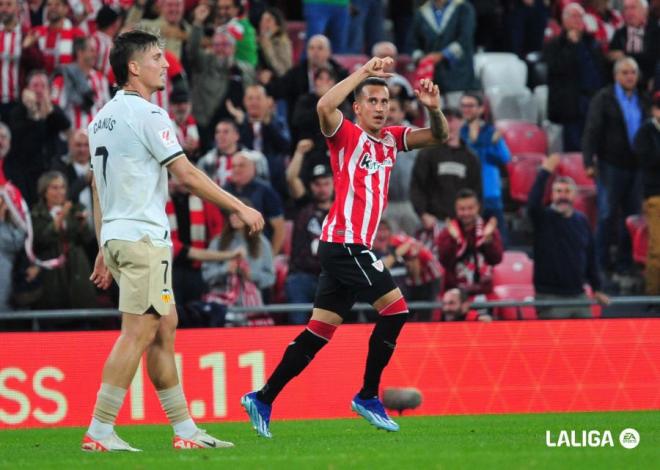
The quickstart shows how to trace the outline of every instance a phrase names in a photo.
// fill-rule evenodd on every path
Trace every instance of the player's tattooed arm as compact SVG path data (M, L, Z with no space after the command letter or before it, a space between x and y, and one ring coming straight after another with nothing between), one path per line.
M449 134L448 131L448 124L444 115L440 109L438 109L430 112L430 126L433 137L437 140L443 142L447 140Z

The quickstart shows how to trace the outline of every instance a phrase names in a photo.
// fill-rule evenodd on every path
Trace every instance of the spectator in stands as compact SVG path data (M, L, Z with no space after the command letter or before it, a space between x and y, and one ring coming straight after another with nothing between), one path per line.
M73 40L76 38L85 36L84 32L73 24L67 17L69 10L67 0L47 0L46 5L46 13L47 21L44 25L38 26L31 32L29 41L36 40L39 48L42 52L44 57L44 66L48 74L51 74L57 66L68 64L74 61Z
M381 58L390 57L394 61L385 67L385 71L393 75L386 79L391 98L402 98L405 113L413 119L417 118L420 111L415 98L414 91L412 86L406 77L397 73L397 63L398 51L396 47L393 43L386 41L382 41L375 44L372 49L372 55Z
M372 50L375 44L383 39L384 10L385 6L383 0L351 0L351 10L350 27L348 37L347 52L354 54L362 54Z
M241 255L224 262L203 262L202 267L202 275L205 282L211 287L226 287L228 275L238 274L242 280L252 282L262 292L262 296L268 297L266 290L273 286L275 278L271 245L263 234L250 235L248 226L243 223L236 214L232 213L225 224L219 237L214 238L209 245L210 250L233 253L239 252ZM244 200L244 203L249 204L250 200Z
M20 191L5 179L2 169L3 162L11 147L11 134L9 129L4 123L0 122L0 279L4 280L0 284L0 311L9 310L9 299L12 292L12 275L15 257L23 247L26 234L24 222L21 218L21 200Z
M18 103L20 99L20 88L21 80L25 78L25 73L31 69L41 67L43 58L33 37L29 37L28 31L21 24L19 0L4 0L0 5L0 81L3 85L0 89L0 120L8 123L11 111Z
M494 216L486 222L479 216L480 206L477 194L469 189L463 189L458 192L455 201L455 208L456 218L448 220L447 224L439 236L437 242L438 258L445 270L445 289L457 287L465 289L469 295L486 294L492 292L492 267L500 263L503 255L502 241L497 226L497 220Z
M261 15L259 22L259 34L257 39L259 47L259 62L262 67L268 70L276 77L282 77L292 66L293 56L292 45L287 32L285 19L283 13L279 9L272 7L267 7Z
M421 219L423 230L431 233L447 219L455 216L454 207L457 193L462 189L466 188L471 190L480 197L482 185L481 166L478 158L465 144L460 138L460 130L462 123L460 112L454 108L444 108L443 113L447 119L449 130L449 140L443 145L420 151L415 163L410 184L410 199L415 210Z
M505 246L508 242L508 233L504 216L501 186L500 167L508 163L511 158L509 150L503 138L493 125L483 120L484 110L482 97L475 93L467 93L461 98L460 105L465 122L460 132L461 139L479 157L481 165L483 197L484 218L489 218L493 215L497 220L499 230Z
M306 37L310 39L318 35L326 35L332 45L332 48L336 53L341 54L348 52L347 47L349 35L349 24L350 20L349 11L349 6L350 0L303 0L303 17L306 23ZM307 52L309 55L309 48Z
M603 52L607 53L609 49L609 44L613 37L616 30L624 25L623 17L619 11L612 7L610 0L584 0L583 4L586 13L584 19L586 32L594 36L595 40L601 45Z
M264 233L271 242L273 257L280 253L284 239L285 232L282 201L279 195L268 182L256 177L256 164L254 155L251 151L243 150L234 155L232 161L232 180L224 186L226 190L237 197L249 200L254 208L262 213L267 222Z
M593 233L585 215L575 210L573 205L577 188L572 178L564 176L558 177L553 181L550 207L544 207L543 198L547 181L554 173L561 160L560 154L554 154L544 161L529 195L528 204L528 213L534 227L534 287L537 300L587 300L583 285L589 284L593 290L596 300L602 304L607 304L610 299L601 291L601 281L597 266ZM592 316L589 305L575 307L537 307L537 313L540 319L566 318L588 318Z
M395 266L401 267L405 273L401 288L407 301L435 301L440 291L440 283L442 271L442 267L431 251L423 246L421 242L410 236L400 233L393 234L391 225L387 219L382 219L376 234L373 247L374 254L379 257L385 267L393 272L393 277L396 273ZM428 310L411 310L411 314L417 320L430 320L430 314Z
M226 108L226 101L230 100L236 107L242 104L244 87L254 82L254 71L251 65L234 59L235 45L236 41L226 30L220 29L214 33L211 51L205 51L202 47L203 25L209 14L210 10L205 4L200 4L194 11L194 18L190 36L187 45L187 52L191 65L193 86L192 91L193 114L199 127L202 150L207 150L212 142L212 136L217 122L222 119L231 117Z
M216 146L210 150L198 161L197 166L202 170L221 187L231 181L233 156L238 152L247 149L239 143L240 136L237 125L233 120L227 119L223 119L216 125L215 134L215 140ZM259 152L251 151L251 155L256 159L256 165L257 177L268 180L268 163L265 156Z
M155 19L144 19L144 11L147 0L136 0L128 13L126 20L126 24L130 27L134 26L140 23L140 26L159 31L161 37L164 42L164 48L172 53L178 60L182 60L184 52L184 45L190 31L190 26L184 18L184 0L158 0L158 6L161 14Z
M395 225L396 229L412 235L422 226L420 220L411 201L410 190L412 173L419 152L417 148L406 152L398 152L396 163L390 175L388 197L388 203L384 216ZM389 107L389 112L387 116L387 126L408 126L414 128L411 124L405 121L405 115L403 99L390 96Z
M254 27L250 22L248 17L243 15L242 9L243 9L241 0L217 0L214 21L214 28L222 27L228 31L236 41L235 54L235 60L250 64L252 67L256 67L258 61L256 32Z
M207 288L202 276L202 262L222 262L242 256L244 252L239 249L220 251L216 249L207 249L211 240L220 235L223 225L223 217L218 208L192 194L173 177L169 181L169 198L166 205L166 210L169 220L173 252L173 263L172 276L174 295L178 304L184 307L191 302L201 299Z
M26 8L24 9L29 17L27 24L33 27L41 26L46 23L46 0L26 0Z
M99 10L96 17L96 31L91 35L92 40L95 44L97 52L97 59L94 68L100 72L105 76L108 77L111 70L109 59L109 54L115 37L121 28L123 21L123 16L113 8L107 5L103 5Z
M511 43L510 50L523 59L529 52L539 51L542 49L545 30L549 15L549 0L511 0L509 10L505 15L508 20L508 27Z
M570 152L581 150L581 140L589 104L592 97L605 83L604 76L604 59L601 49L593 36L585 32L584 10L578 3L571 3L562 11L562 23L563 27L561 35L551 40L545 47L543 56L548 68L548 116L550 120L563 126L563 151Z
M292 176L289 185L292 196L298 200L305 200L310 201L298 213L294 221L289 269L285 285L286 296L289 303L309 303L313 301L321 269L317 251L323 222L329 211L333 198L333 184L332 171L328 165L319 164L312 170L312 177L308 190L303 184L299 177ZM308 312L291 312L288 318L290 324L302 324L306 322L309 316Z
M297 100L300 96L314 91L314 79L317 69L327 68L333 71L335 79L339 81L346 77L347 71L337 62L331 58L331 49L330 42L327 37L318 34L309 38L306 49L307 56L280 78L271 82L268 93L276 99L285 99L288 109L288 122L292 123L292 115Z
M60 67L54 80L52 86L53 102L61 107L70 119L73 129L86 129L95 115L110 98L108 80L102 73L94 69L97 53L95 44L89 37L74 38L73 45L74 62Z
M286 125L275 113L275 107L272 98L268 96L264 87L258 83L246 87L243 102L246 111L232 105L231 101L227 101L227 109L233 117L239 128L240 142L246 147L264 154L267 158L271 185L283 196L286 194L285 171L284 160L290 145L290 135Z
M192 105L190 101L189 92L185 89L176 89L170 95L170 116L174 122L178 140L187 156L192 161L197 161L197 153L200 143L199 131L195 119L192 114Z
M458 0L429 0L416 11L412 29L414 49L413 56L414 60L425 59L431 61L435 64L434 82L438 84L442 93L446 95L452 92L461 92L477 88L475 79L473 58L474 50L474 35L476 24L474 7L469 2Z
M12 152L7 160L5 170L8 178L12 180L20 190L28 204L32 205L37 199L37 181L42 173L50 169L62 153L59 134L70 128L70 122L60 107L53 103L51 99L48 77L44 71L34 71L29 74L26 87L22 92L21 103L14 108L10 117L10 126L13 138Z
M638 157L643 176L643 186L644 208L649 234L648 252L645 269L646 295L660 295L660 90L653 97L652 117L641 126L635 138L634 149Z
M466 290L461 288L453 288L447 290L444 294L442 300L442 321L493 321L490 315L470 309L471 305L470 298Z
M96 306L96 294L94 286L89 279L91 268L90 263L85 253L84 246L94 238L94 233L87 223L87 210L82 206L67 199L66 181L63 175L56 171L48 171L40 177L38 183L39 201L32 210L32 221L34 229L34 252L39 259L56 259L58 263L50 269L42 268L40 274L43 285L43 293L36 303L35 308L47 309L92 308Z
M92 207L93 209L92 198L91 183L93 175L90 163L90 154L87 130L80 129L73 132L69 138L69 152L62 160L61 171L66 178L68 191L67 198L71 201L85 208L88 216L87 221L91 229L93 228ZM96 251L98 251L98 246L95 241Z
M596 251L599 268L603 272L610 269L610 246L613 240L614 231L618 228L618 241L617 260L614 269L618 274L626 274L632 267L631 241L625 226L625 218L630 215L639 213L641 201L641 177L637 159L632 148L634 136L648 114L649 104L644 95L639 93L636 88L640 71L633 58L625 58L617 61L614 68L615 84L604 88L595 95L590 104L583 140L583 150L584 166L588 174L595 178L597 186L598 223L596 234ZM620 209L620 217L617 224L617 213Z
M654 75L656 65L660 57L660 27L652 22L648 21L648 5L647 0L623 0L623 14L625 25L616 31L610 43L609 50L609 59L616 62L626 56L634 58L640 68L640 80L641 88L645 88Z

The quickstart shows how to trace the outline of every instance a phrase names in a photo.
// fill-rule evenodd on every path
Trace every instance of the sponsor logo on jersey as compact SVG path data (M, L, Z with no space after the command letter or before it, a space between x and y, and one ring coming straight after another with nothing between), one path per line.
M362 157L359 166L367 170L368 174L372 174L384 168L392 167L393 163L392 159L388 157L382 163L377 161L368 151Z
M159 136L165 147L171 147L177 145L177 141L175 133L172 129L166 128L159 131Z

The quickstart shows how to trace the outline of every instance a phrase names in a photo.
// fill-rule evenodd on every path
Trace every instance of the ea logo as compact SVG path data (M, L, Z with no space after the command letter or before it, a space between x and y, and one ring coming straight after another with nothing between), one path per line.
M639 444L640 440L640 436L638 431L632 428L627 428L620 432L619 441L622 446L627 449L632 449L636 448Z

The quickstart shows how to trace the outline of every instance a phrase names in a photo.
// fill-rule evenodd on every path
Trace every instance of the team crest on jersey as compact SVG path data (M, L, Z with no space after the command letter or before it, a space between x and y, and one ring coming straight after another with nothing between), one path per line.
M161 293L161 299L165 304L169 304L171 303L173 298L172 293L169 289L163 289Z
M392 167L393 163L392 159L388 157L382 163L377 161L376 158L372 157L370 153L366 152L362 157L359 166L367 171L370 175L378 171L383 168Z
M378 260L372 263L372 265L377 271L382 272L384 271L384 266L382 260Z
M171 147L177 145L177 139L174 131L168 128L166 128L159 131L159 136L165 147Z
M382 137L382 141L383 145L391 147L395 147L395 143L394 138L391 133L387 132L383 138Z

